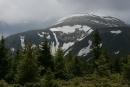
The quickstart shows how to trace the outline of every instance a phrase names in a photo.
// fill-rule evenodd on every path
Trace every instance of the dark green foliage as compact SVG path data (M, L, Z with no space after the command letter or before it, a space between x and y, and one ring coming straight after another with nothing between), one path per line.
M56 53L55 56L55 69L60 70L58 69L63 69L64 65L65 67L64 62L64 54L63 50L59 48Z
M57 83L54 79L54 74L50 71L48 71L45 75L43 79L42 79L40 83L41 83L41 87L59 87Z
M103 76L109 76L110 74L110 58L108 56L106 51L104 50L102 50L102 52L98 59L95 60L95 63L97 67L97 71L96 71L98 75Z
M69 53L65 58L65 69L67 73L72 73L72 69L74 65L74 60L73 59L74 57L70 51Z
M65 67L64 58L64 54L63 50L59 48L56 53L55 56L54 65L55 63L55 74L56 78L66 79L64 78L66 78L65 75Z
M93 53L94 59L98 59L101 53L101 48L100 43L101 45L101 39L99 35L99 33L96 29L93 34Z
M0 79L4 79L8 72L8 52L5 46L5 41L3 36L2 35L0 42Z
M35 55L35 51L30 47L33 45L30 44L28 45L27 45L25 49L25 53L22 55L22 59L21 59L19 64L17 68L17 72L15 80L17 80L15 81L21 84L24 84L37 81L38 75L39 77L38 70L37 59L37 55Z
M93 65L91 66L95 69L93 69L94 71L92 72L97 72L97 68L98 68L96 64L96 60L100 57L101 53L101 48L100 43L101 45L101 39L99 35L99 33L96 29L95 32L93 34L93 44L92 42L93 48L93 59L91 60Z
M127 62L128 63L124 64L124 77L129 80L130 80L130 56L128 56L127 58Z
M120 73L121 74L123 66L123 63L125 58L121 59L123 58L112 58L111 61L111 72L114 73Z
M73 66L72 71L74 75L80 76L82 73L83 72L82 69L83 68L82 63L83 63L82 60L81 60L77 57L76 56L73 60Z
M54 62L50 51L50 47L48 43L46 37L44 43L43 41L41 47L39 49L39 57L38 58L39 64L41 68L41 75L43 75L46 71L46 70L50 69L53 70Z
M86 59L81 58L76 56L72 56L74 55L70 52L69 53L65 58L65 71L67 72L69 77L71 78L75 76L80 76L86 73L87 69L86 70L87 63Z
M50 51L50 47L46 38L44 38L45 40L46 41L42 42L41 47L36 48L32 48L32 44L27 44L24 49L23 49L19 51L19 50L14 54L10 54L8 50L5 47L3 36L1 41L0 42L0 79L5 79L1 81L0 82L1 87L51 87L63 87L61 86L68 87L80 87L78 86L85 87L122 87L122 84L124 87L128 87L129 82L130 78L130 57L129 55L127 59L123 58L114 58L109 56L107 51L102 47L101 46L101 39L98 31L95 31L93 35L93 57L91 58L85 59L87 58L78 57L70 52L65 56L63 50L59 48L56 53L54 57L52 56Z
M15 75L17 72L17 65L18 67L20 60L21 62L22 57L21 59L22 55L22 51L18 50L17 50L16 54L9 55L11 56L9 59L9 70L7 75L6 78L7 79L9 83L14 83L14 79Z

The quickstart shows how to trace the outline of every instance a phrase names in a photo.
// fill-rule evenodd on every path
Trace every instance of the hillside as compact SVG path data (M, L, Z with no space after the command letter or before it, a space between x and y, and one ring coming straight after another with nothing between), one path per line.
M43 41L44 37L45 34L51 46L51 51L53 55L59 46L60 47L64 50L65 54L65 55L70 51L74 52L72 53L78 56L87 56L91 55L92 33L93 31L98 30L100 34L102 41L101 45L108 50L111 55L118 56L124 56L130 53L130 44L129 38L130 40L130 33L129 35L130 29L130 27L129 27L122 21L116 18L112 17L102 17L94 15L84 14L78 14L62 18L56 22L56 24L46 29L29 31L12 35L6 38L6 44L8 48L17 50L16 49L24 47L24 45L30 41L31 41L34 47L40 45L41 41Z

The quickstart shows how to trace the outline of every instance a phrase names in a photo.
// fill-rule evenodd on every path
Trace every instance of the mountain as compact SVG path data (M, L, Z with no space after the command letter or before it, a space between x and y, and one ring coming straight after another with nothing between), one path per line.
M36 45L40 45L44 38L44 36L45 34L47 38L51 47L51 51L53 55L56 52L57 48L61 47L64 51L66 56L69 51L78 56L83 56L85 57L91 55L92 47L92 32L96 30L98 30L102 40L101 46L102 46L108 50L111 55L116 56L121 56L128 55L130 52L130 27L122 21L116 18L108 16L106 17L102 17L94 15L84 14L77 14L67 17L65 17L56 22L55 25L52 26L48 28L39 30L34 30L20 33L13 35L10 36L6 38L6 44L8 48L15 50L22 47L24 48L25 44L31 41L34 48Z

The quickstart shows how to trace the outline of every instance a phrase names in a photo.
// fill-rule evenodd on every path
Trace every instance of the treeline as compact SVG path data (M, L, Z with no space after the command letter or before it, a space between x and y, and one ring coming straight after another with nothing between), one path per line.
M18 51L14 53L6 48L5 45L5 41L3 35L1 40L0 41L0 87L60 87L58 82L56 81L59 80L63 80L67 81L72 79L76 77L81 77L88 76L86 77L95 76L98 78L101 77L110 78L112 74L118 74L123 77L123 79L129 86L130 76L130 55L126 58L112 58L109 54L101 45L102 41L97 30L93 34L93 46L92 44L93 51L92 49L93 56L90 58L84 58L75 56L71 51L67 54L69 55L64 56L64 52L60 47L57 51L53 57L50 51L50 47L48 42L46 38L44 38L44 40L41 44L40 46L33 48L31 43L26 44L25 48L17 50ZM104 87L112 87L110 86L101 86ZM10 84L9 86L6 84Z

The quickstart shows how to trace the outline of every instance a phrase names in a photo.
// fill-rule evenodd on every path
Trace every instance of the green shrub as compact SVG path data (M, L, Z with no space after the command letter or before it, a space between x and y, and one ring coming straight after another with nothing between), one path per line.
M3 80L1 80L0 83L0 87L9 87L8 83L7 83Z

